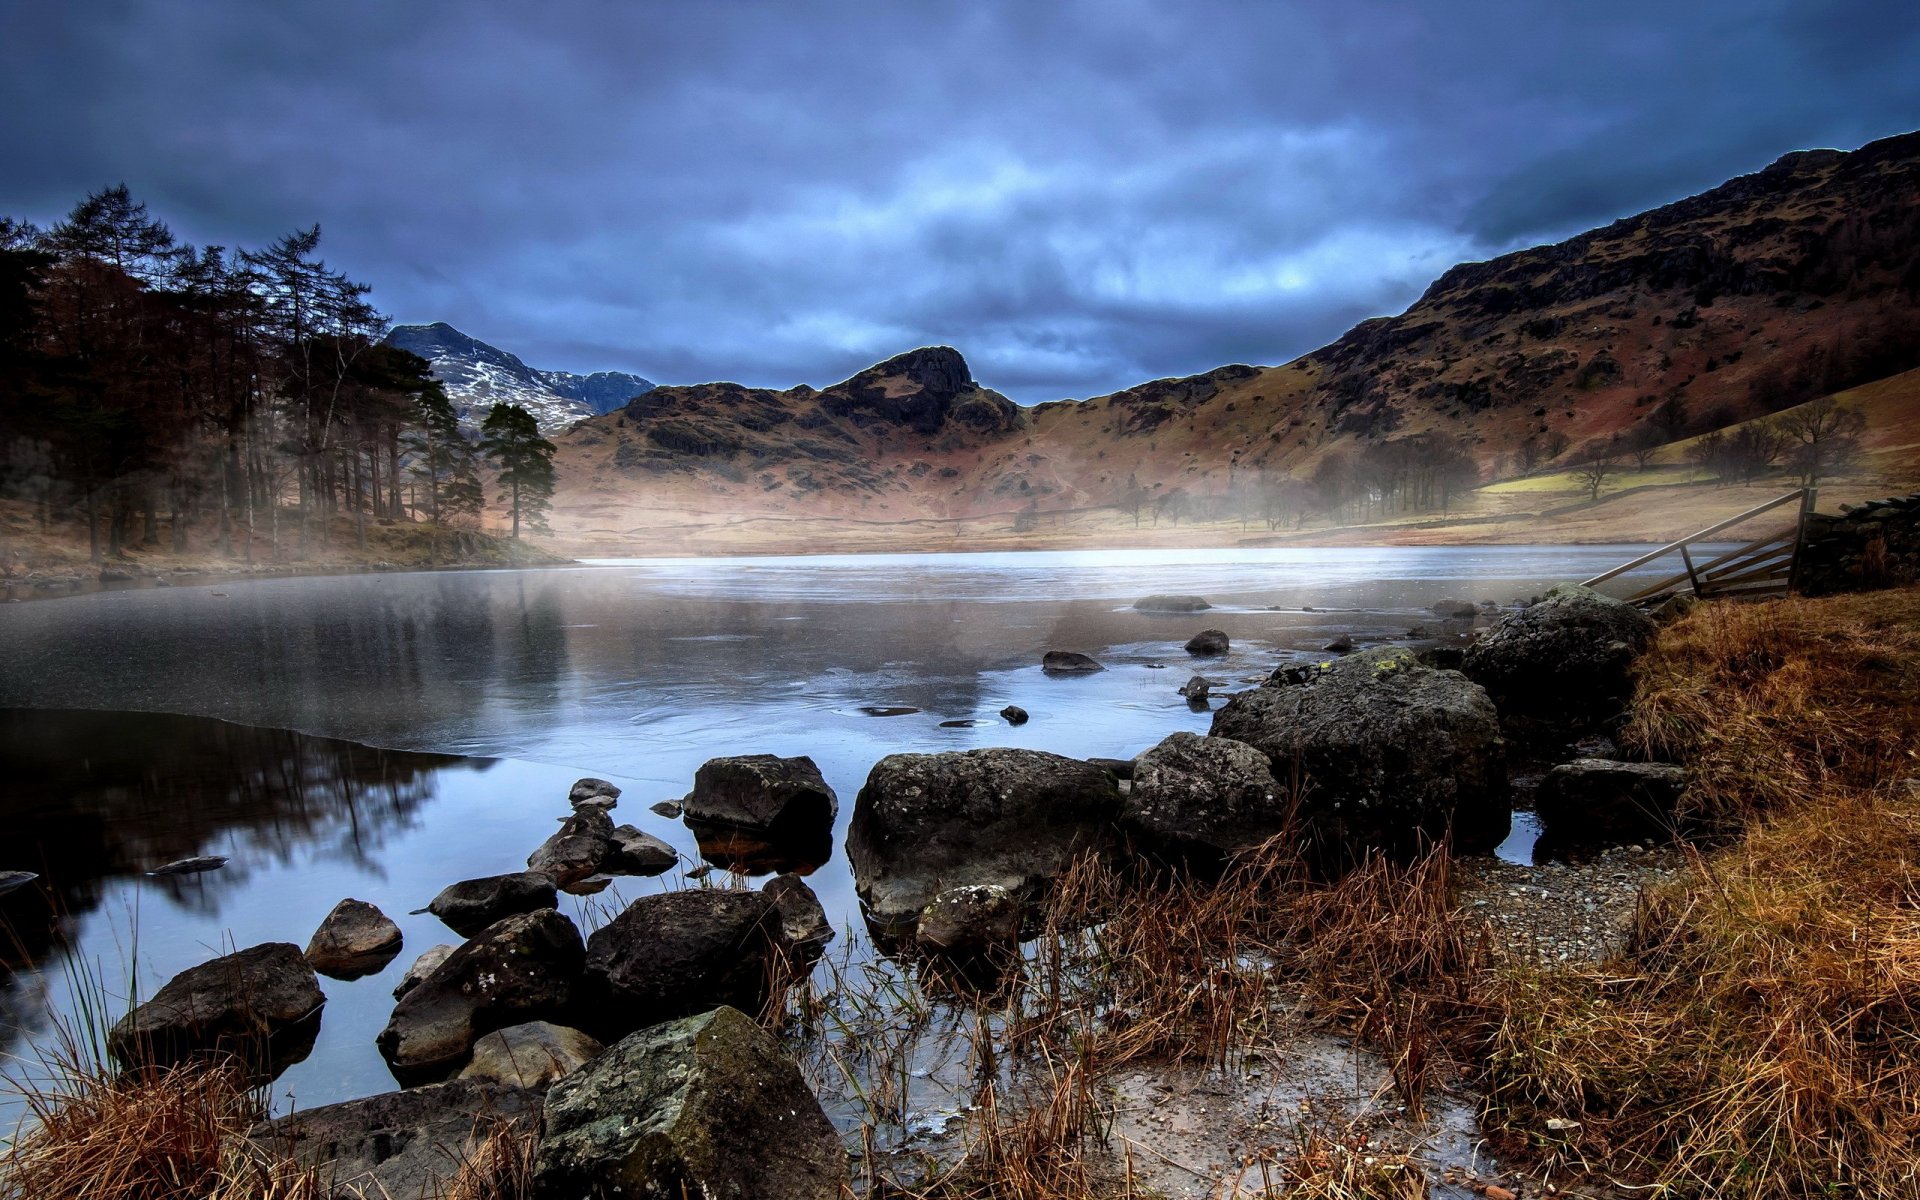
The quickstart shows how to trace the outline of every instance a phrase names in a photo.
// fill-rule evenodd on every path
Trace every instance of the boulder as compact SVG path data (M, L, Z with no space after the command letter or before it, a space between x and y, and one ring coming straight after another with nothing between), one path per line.
M1011 725L1023 725L1029 720L1029 715L1026 710L1014 705L1008 705L1000 711L1000 715Z
M1337 636L1322 648L1325 652L1343 655L1351 653L1355 647L1354 641L1350 635L1344 633ZM1410 637L1419 637L1424 636L1424 630L1408 632Z
M1136 758L1133 782L1122 809L1122 826L1139 848L1163 861L1216 870L1236 850L1254 846L1281 832L1289 816L1290 803L1285 789L1274 779L1267 755L1249 745L1223 738L1177 732Z
M508 916L556 907L557 895L553 877L541 872L529 871L459 881L442 890L427 907L426 911L437 917L462 937L471 937Z
M1655 637L1656 625L1635 608L1582 586L1563 585L1552 588L1541 602L1505 616L1466 651L1462 670L1486 690L1499 710L1509 736L1532 743L1569 737L1593 730L1608 731L1622 719L1632 695L1631 664Z
M682 802L686 823L699 840L703 858L749 873L819 865L831 854L832 829L838 812L837 795L822 777L814 761L804 756L788 758L764 754L711 759L697 770L693 789Z
M640 897L588 939L586 954L586 995L583 1008L588 1029L606 1038L619 1037L637 1028L726 1005L757 1013L767 1004L786 949L782 914L775 897L762 892L701 888Z
M1213 607L1205 598L1191 595L1155 594L1143 598L1135 602L1134 607L1137 611L1167 613L1188 613L1207 610Z
M308 1055L316 1038L325 1001L314 971L298 947L288 943L265 943L211 960L175 975L151 999L137 1006L110 1029L106 1046L113 1059L130 1068L149 1064L164 1067L202 1058L232 1058L255 1080L270 1080Z
M1052 674L1070 674L1098 672L1104 670L1103 666L1090 656L1083 653L1069 651L1049 650L1043 656L1043 671Z
M963 955L1010 949L1018 945L1024 911L1018 899L1004 887L988 884L950 888L938 894L918 915L914 938L921 951L938 955Z
M683 814L683 807L678 801L664 800L655 803L650 806L651 811L658 815L670 820L679 819Z
M400 928L376 906L367 902L349 898L341 901L322 922L310 941L304 956L317 972L337 979L350 980L374 973L384 968L401 951L403 938Z
M1193 675L1179 690L1179 694L1191 701L1197 703L1203 703L1208 700L1213 682L1209 679L1200 675Z
M1230 648L1230 640L1224 631L1217 629L1206 629L1198 633L1188 640L1184 647L1187 653L1194 656L1217 656L1227 654Z
M588 805L605 809L615 808L622 789L606 780L589 777L576 781L570 789L569 798L570 804L576 807Z
M745 1200L838 1200L849 1186L847 1155L839 1137L799 1073L772 1036L739 1011L724 1007L642 1030L618 1043L586 1068L556 1083L547 1095L532 1184L532 1200L578 1200L586 1196L617 1196L629 1200L681 1200L688 1196Z
M547 875L558 888L564 889L597 873L608 854L613 832L612 820L604 809L589 805L576 808L574 815L562 822L560 829L538 848L527 860L528 870Z
M449 1182L485 1139L507 1122L525 1122L529 1128L538 1120L540 1097L532 1092L486 1080L462 1080L410 1090L385 1093L303 1111L253 1127L249 1139L267 1159L288 1159L319 1171L326 1197L380 1197L392 1200L440 1200Z
M978 883L1005 887L1024 904L1032 902L1080 853L1113 851L1121 796L1115 774L1097 765L1039 751L996 748L934 754L895 754L876 763L857 798L846 842L857 893L872 924L881 935L910 935L922 910L947 888Z
M530 1090L541 1089L586 1065L605 1051L601 1043L582 1031L540 1021L514 1026L488 1033L475 1042L470 1061L460 1074L459 1079L484 1080Z
M410 991L426 978L455 951L456 947L449 944L440 944L432 947L420 954L407 969L393 991L393 997L397 1000Z
M1551 768L1541 781L1534 803L1546 839L1559 846L1580 846L1669 837L1675 832L1677 806L1685 784L1685 769L1673 764L1624 762L1599 758L1583 758Z
M1477 606L1470 602L1448 599L1433 604L1429 609L1437 616L1446 620L1473 620L1478 614L1479 610Z
M1306 669L1279 670L1266 685L1237 695L1213 717L1211 735L1248 744L1266 755L1276 781L1299 781L1299 822L1309 852L1326 865L1352 862L1373 851L1404 858L1450 831L1456 850L1488 850L1504 839L1509 825L1504 748L1497 714L1483 689L1459 673L1426 667L1407 649L1373 649Z
M781 874L769 881L762 889L763 893L773 898L779 910L783 934L794 961L802 965L809 965L818 960L825 947L834 940L836 933L817 895L798 875Z
M568 918L550 909L507 917L458 948L428 976L402 997L376 1042L391 1071L404 1086L447 1079L464 1067L476 1039L497 1029L564 1014L575 999L584 954L578 931Z
M631 825L622 825L614 828L610 839L609 852L602 862L600 869L608 874L649 877L664 873L680 862L679 854L666 842Z

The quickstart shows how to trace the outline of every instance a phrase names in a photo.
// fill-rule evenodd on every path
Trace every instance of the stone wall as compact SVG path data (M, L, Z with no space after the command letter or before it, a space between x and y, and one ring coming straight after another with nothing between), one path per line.
M1807 536L1799 564L1798 590L1806 596L1869 590L1915 582L1920 576L1920 493L1902 498L1877 499L1858 506L1842 505L1840 515L1813 514L1808 517Z

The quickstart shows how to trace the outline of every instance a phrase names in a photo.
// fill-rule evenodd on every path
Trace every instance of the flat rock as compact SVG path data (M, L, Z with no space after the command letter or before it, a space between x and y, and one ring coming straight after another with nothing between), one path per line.
M532 1022L491 1032L475 1041L471 1059L458 1078L485 1080L531 1090L540 1090L593 1061L605 1050L601 1043L582 1031L544 1022Z
M1049 650L1043 656L1042 669L1049 674L1070 674L1098 672L1104 670L1103 666L1090 656L1080 652Z
M376 906L368 902L350 898L340 901L322 922L310 941L305 956L316 972L347 981L380 971L400 953L403 942L401 929Z
M196 1059L232 1057L255 1079L271 1079L307 1056L313 1046L325 1000L314 971L298 947L288 943L267 943L222 956L183 971L113 1026L107 1038L107 1050L122 1066L172 1066Z
M725 1007L635 1032L584 1069L556 1083L547 1095L532 1188L533 1200L578 1200L586 1196L618 1196L628 1200L681 1200L689 1196L746 1200L838 1200L850 1186L846 1150L820 1105L776 1040L741 1012Z
M1196 595L1154 594L1137 600L1133 606L1139 612L1186 613L1209 610L1213 607L1205 598Z

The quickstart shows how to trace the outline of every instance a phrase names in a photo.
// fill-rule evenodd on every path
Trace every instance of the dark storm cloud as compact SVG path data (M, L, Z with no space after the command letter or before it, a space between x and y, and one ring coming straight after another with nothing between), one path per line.
M982 379L1027 401L1089 394L1233 361L1278 362L1332 338L1361 316L1399 310L1450 263L1560 236L1690 193L1806 145L1851 145L1920 125L1920 22L1909 4L1753 4L988 3L474 4L121 2L11 6L0 64L9 119L0 131L0 211L50 221L87 190L123 179L190 240L253 243L319 220L331 261L376 284L376 299L400 321L444 320L549 367L632 369L658 379L828 383L908 346L940 341L961 347Z

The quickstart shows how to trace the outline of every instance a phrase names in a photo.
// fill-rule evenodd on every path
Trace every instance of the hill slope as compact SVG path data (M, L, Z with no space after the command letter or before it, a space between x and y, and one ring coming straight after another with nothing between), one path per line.
M475 429L492 403L517 403L533 414L544 431L555 432L581 419L615 410L655 386L642 377L620 372L599 372L583 376L567 372L533 369L513 354L472 338L446 323L394 326L384 341L420 356L432 364L434 376L443 384L463 424Z
M1800 152L1708 192L1561 242L1450 269L1403 315L1364 322L1330 345L1278 367L1228 366L1191 378L1157 380L1108 396L1021 409L975 384L961 356L946 348L911 351L819 393L805 387L779 392L723 384L657 388L619 411L591 419L560 436L562 483L554 524L570 546L614 551L676 519L778 528L780 521L897 523L900 545L924 543L928 524L992 516L1030 525L1054 515L1182 497L1186 512L1218 512L1238 489L1258 490L1366 459L1368 448L1394 444L1458 447L1482 480L1511 476L1563 459L1585 442L1643 430L1667 443L1920 364L1920 133L1853 150Z

